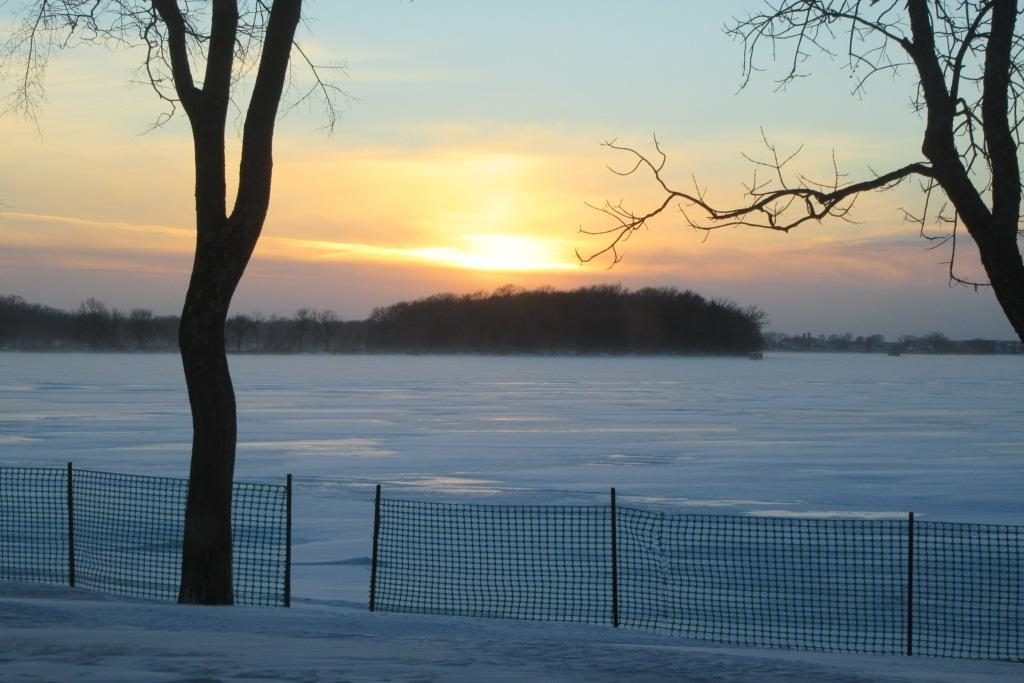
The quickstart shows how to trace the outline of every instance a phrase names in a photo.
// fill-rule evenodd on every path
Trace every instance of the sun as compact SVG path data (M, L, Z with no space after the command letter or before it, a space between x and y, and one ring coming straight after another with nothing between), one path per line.
M574 268L576 264L565 255L560 253L562 245L536 237L506 234L477 234L465 236L464 245L456 247L433 247L414 250L417 256L423 260L441 265L471 270L498 272L529 272L566 270Z

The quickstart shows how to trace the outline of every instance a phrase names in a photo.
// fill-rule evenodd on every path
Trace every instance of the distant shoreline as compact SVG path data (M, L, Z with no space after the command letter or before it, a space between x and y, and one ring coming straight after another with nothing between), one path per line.
M720 354L743 355L763 349L761 328L765 317L761 311L723 299L707 299L696 293L668 287L631 290L618 286L595 286L563 291L547 288L528 290L507 286L488 294L439 294L378 308L365 320L342 320L334 311L300 308L291 318L257 313L231 315L209 341L232 351L300 353L305 352L531 354ZM30 303L16 296L0 296L0 348L19 349L161 350L177 348L180 319L176 316L157 316L147 309L117 310L89 298L76 311L65 311Z
M427 352L382 350L306 351L236 351L228 349L228 356L309 357L359 356L377 357L381 356L426 357L430 356L447 357L459 356L472 357L575 358L726 358L749 359L750 353L678 352L639 353L633 352L610 353L566 352L484 352L435 350ZM0 353L57 354L178 355L177 348L124 349L62 348L14 348L0 347ZM999 341L1000 347L1010 349L985 352L969 351L908 351L898 355L911 356L1024 356L1024 343L1010 341ZM763 352L765 359L777 354L820 355L864 355L893 356L884 351L813 349L767 349Z
M564 357L582 356L753 357L763 352L913 354L995 355L1024 354L1024 344L1016 340L968 339L955 341L938 332L889 340L882 334L790 334L762 331L767 315L753 307L744 308L728 300L709 300L696 293L667 287L632 290L617 286L590 287L567 291L544 288L528 290L507 286L488 294L438 294L377 309L365 320L342 320L334 311L301 308L291 317L255 313L231 315L226 321L223 342L229 353L289 355L313 354L537 356ZM27 302L19 297L0 295L0 350L54 352L177 352L179 317L156 315L144 308L121 311L90 298L72 312Z

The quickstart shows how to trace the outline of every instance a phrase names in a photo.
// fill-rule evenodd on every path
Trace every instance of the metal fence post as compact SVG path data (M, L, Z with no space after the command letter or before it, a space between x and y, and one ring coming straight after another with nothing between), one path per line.
M906 626L906 656L913 656L913 630L914 566L914 512L908 513L908 538L907 561L907 603Z
M70 587L75 587L76 581L75 540L74 513L73 486L73 469L72 462L68 462L66 478L67 486L66 496L67 500L67 517L68 547L67 551L68 559L68 582Z
M618 562L617 523L616 489L613 486L610 491L611 537L611 567L612 611L612 620L613 626L617 628L620 624L619 609Z
M284 584L284 593L283 597L284 607L290 607L291 595L292 534L292 496L293 488L292 473L286 475L286 528L285 551Z
M369 603L369 611L375 611L376 585L378 558L378 549L380 526L381 486L379 483L376 487L373 536L372 547L371 569Z

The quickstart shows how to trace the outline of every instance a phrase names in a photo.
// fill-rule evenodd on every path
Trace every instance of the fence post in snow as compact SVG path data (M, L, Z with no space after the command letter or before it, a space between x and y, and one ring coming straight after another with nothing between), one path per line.
M612 613L612 620L613 626L617 628L620 624L619 613L618 572L617 524L616 490L613 486L610 491L611 553Z
M73 482L73 469L72 462L68 462L66 478L67 488L66 494L67 500L68 564L68 582L70 587L75 587L76 582L75 567L75 544L74 521Z
M908 513L908 537L907 560L907 603L906 626L906 656L913 656L913 609L914 587L913 583L914 573L914 512Z
M380 523L381 486L379 483L376 487L373 536L372 549L370 586L369 605L369 611L375 611L375 601L377 570L378 556L378 547Z
M284 584L284 595L283 597L284 607L290 607L291 595L292 532L292 473L286 475L286 528L285 551Z

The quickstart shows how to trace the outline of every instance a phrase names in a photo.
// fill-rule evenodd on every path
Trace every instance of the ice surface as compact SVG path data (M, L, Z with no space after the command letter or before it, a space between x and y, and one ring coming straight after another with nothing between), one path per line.
M553 625L478 626L475 620L424 621L365 614L374 484L381 483L387 496L447 501L548 504L603 503L609 486L617 486L620 503L678 511L785 516L880 518L914 512L923 520L1024 524L1019 494L1024 486L1024 357L901 356L824 354L768 354L762 362L728 358L627 358L371 356L232 356L239 409L238 479L281 482L288 471L295 475L294 594L314 621L353 623L352 637L338 651L371 661L359 639L401 634L385 648L412 648L407 660L426 663L433 645L415 640L420 629L512 629L513 639L532 640L554 662L561 631ZM171 354L0 354L0 465L62 466L164 476L186 476L192 424L178 358ZM623 661L643 672L641 652L716 662L730 652L755 668L763 653L696 648L658 639L632 649ZM562 669L562 680L590 680L588 662L614 658L622 638L599 629L601 646L587 646ZM461 654L452 635L438 651L473 663L530 660L476 641L474 654ZM53 647L54 641L11 627L26 649ZM287 645L326 657L305 635L294 635ZM804 680L888 680L844 673L838 678L803 676ZM269 632L282 627L278 613L260 612ZM701 680L759 680L717 674L712 664ZM522 664L519 675L546 679L538 665ZM109 645L119 626L88 635ZM25 676L9 680L31 680L31 665L15 657ZM838 676L834 658L813 659ZM160 650L161 630L156 626L148 646ZM120 603L102 603L120 615L132 612ZM200 635L179 649L207 647ZM191 680L182 675L122 680ZM438 680L458 680L453 664ZM916 678L913 666L892 677ZM59 611L71 598L52 597ZM789 655L763 655L778 663ZM79 657L69 652L45 660Z
M367 488L378 481L391 491L518 500L590 499L617 485L620 495L694 509L705 507L745 514L769 507L784 512L859 514L912 510L929 519L1017 523L1021 518L1017 495L1024 480L1023 357L905 356L822 354L771 354L762 362L725 358L574 358L402 356L234 356L231 360L240 407L238 478L279 480L292 471L300 488L365 501ZM61 465L71 459L80 467L179 476L187 472L191 422L178 359L174 355L0 353L0 463Z

